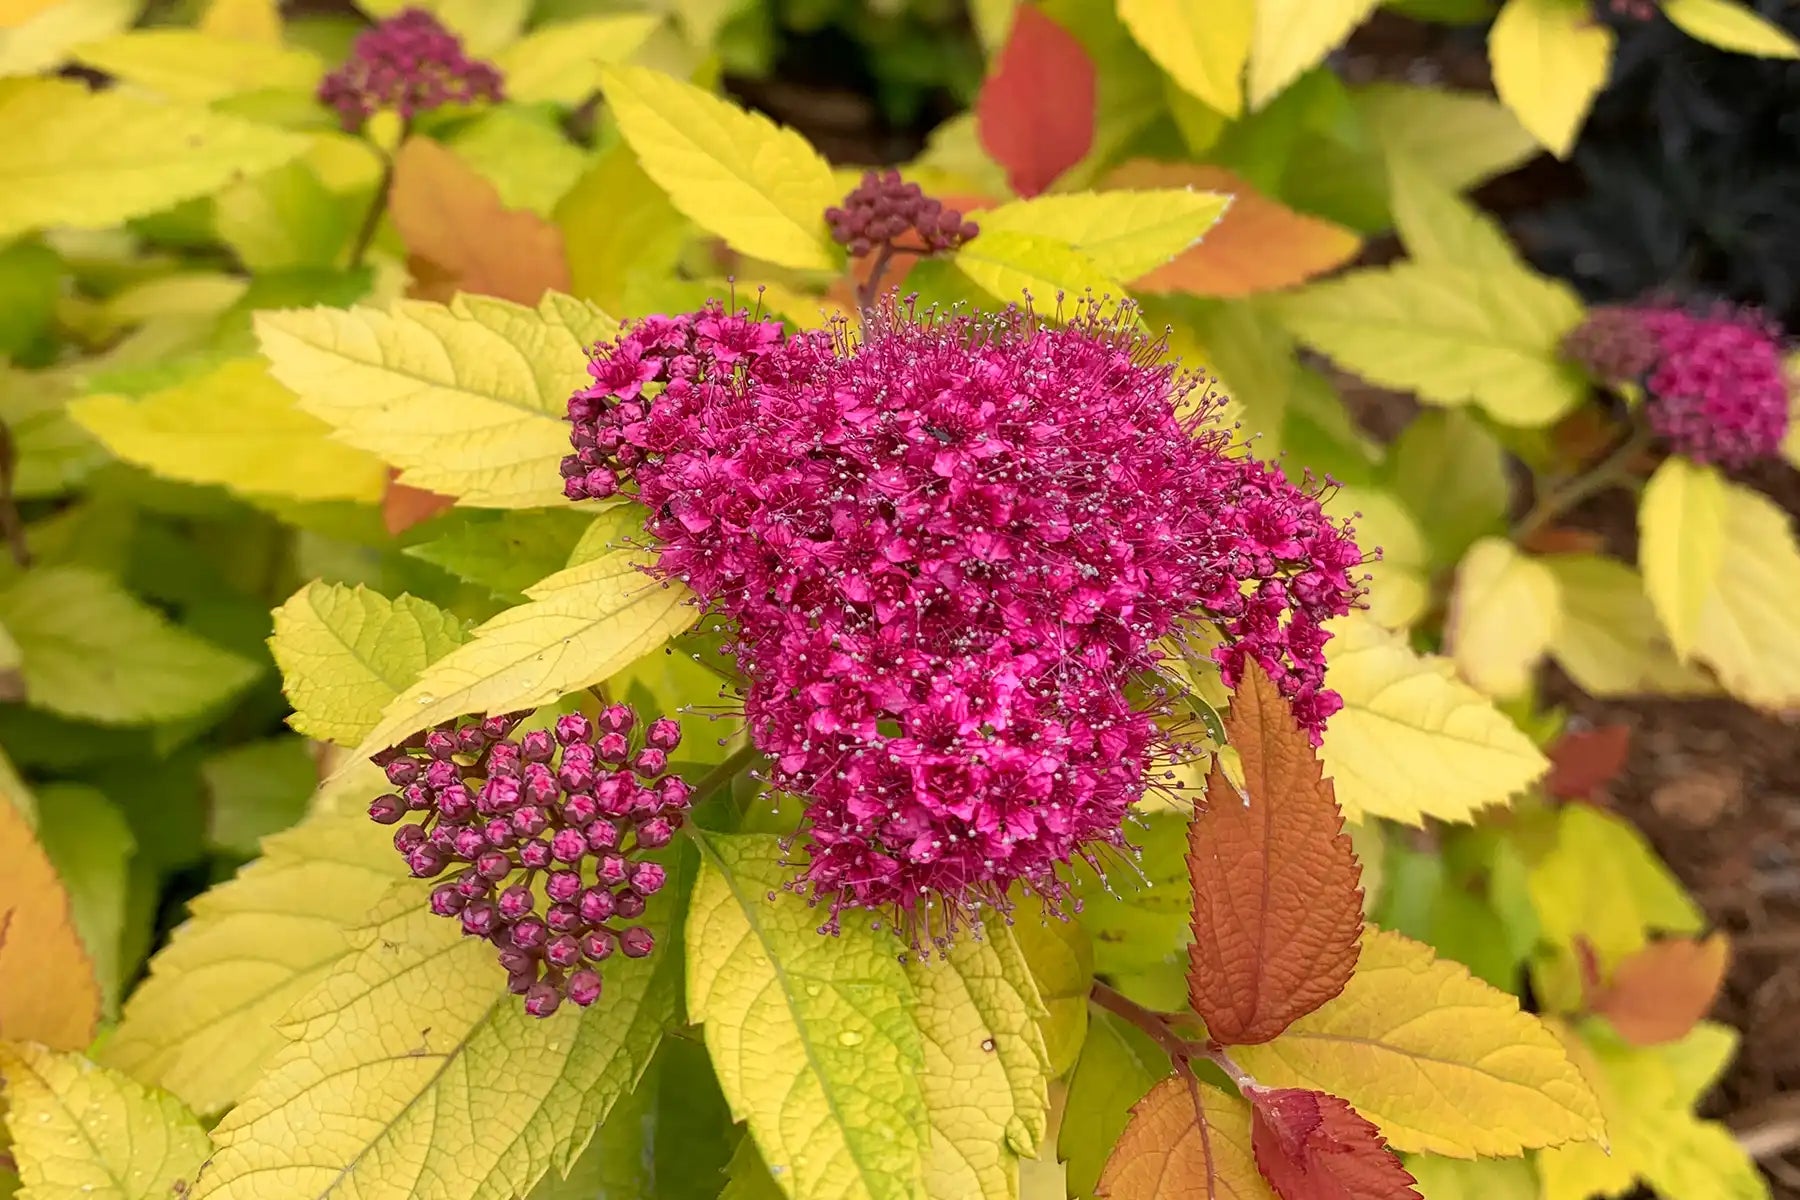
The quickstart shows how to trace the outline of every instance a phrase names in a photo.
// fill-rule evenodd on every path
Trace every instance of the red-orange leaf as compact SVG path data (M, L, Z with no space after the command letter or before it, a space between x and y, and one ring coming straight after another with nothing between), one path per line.
M409 529L449 510L455 503L455 498L398 482L398 471L390 469L388 482L382 499L381 508L384 526L389 534L397 536Z
M55 870L19 811L6 798L0 798L0 1040L39 1042L57 1050L83 1049L91 1040L100 1015L100 994L90 958L74 926L69 897Z
M1188 979L1190 1000L1214 1039L1229 1045L1266 1042L1343 990L1358 958L1363 922L1360 870L1330 783L1324 780L1315 750L1267 673L1252 664L1237 687L1225 725L1228 741L1240 756L1247 795L1239 795L1216 762L1190 828L1188 865L1194 893Z
M1564 733L1550 751L1551 768L1544 786L1551 795L1566 799L1586 799L1613 780L1622 771L1628 756L1631 734L1628 725L1614 724L1586 731Z
M1258 1089L1249 1094L1254 1110L1252 1139L1256 1163L1281 1200L1420 1200L1413 1179L1372 1124L1343 1099L1321 1092L1302 1089Z
M1163 1080L1133 1107L1128 1124L1119 1137L1096 1186L1096 1194L1106 1200L1273 1200L1271 1191L1257 1169L1251 1143L1250 1118L1243 1101L1210 1086L1179 1076Z
M1005 169L1012 188L1022 196L1036 195L1088 153L1093 141L1096 118L1096 78L1094 66L1083 46L1068 32L1031 4L1018 5L1009 36L976 100L975 111L978 139L990 155Z
M1360 250L1360 240L1352 231L1322 219L1299 213L1257 192L1248 183L1224 168L1209 165L1175 164L1139 160L1122 165L1104 180L1107 188L1157 188L1186 187L1229 194L1235 198L1223 217L1196 245L1131 284L1132 291L1154 294L1181 293L1218 297L1240 297L1293 286L1346 263Z
M562 235L555 225L531 212L505 209L495 188L450 150L424 137L413 137L396 154L389 212L407 248L415 279L412 295L427 299L446 300L456 291L494 296L524 304L536 304L546 291L569 291L570 281Z
M1729 944L1723 934L1715 934L1703 941L1673 937L1652 944L1621 961L1609 986L1602 990L1592 1005L1595 1012L1609 1019L1619 1034L1634 1045L1647 1046L1676 1040L1686 1035L1708 1013L1719 995L1729 964Z

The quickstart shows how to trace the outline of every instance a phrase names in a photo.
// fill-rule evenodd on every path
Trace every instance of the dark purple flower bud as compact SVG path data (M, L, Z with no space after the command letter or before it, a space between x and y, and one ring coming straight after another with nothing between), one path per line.
M535 906L535 897L530 888L523 885L513 885L504 890L498 898L497 903L500 916L507 922L515 922L530 914Z
M645 861L634 864L631 870L630 887L635 893L646 897L654 894L666 884L666 871L659 863Z
M430 895L430 911L441 917L450 917L459 914L467 904L467 900L453 884L445 884L434 888Z
M520 764L519 747L509 742L497 742L488 749L485 765L490 777L509 777L517 774Z
M560 1005L561 995L557 989L544 982L540 982L531 986L527 992L524 1005L526 1012L535 1017L543 1018L552 1015Z
M479 855L474 864L477 872L486 879L497 882L511 873L514 868L511 860L507 854L498 850L488 850Z
M561 788L556 776L548 767L541 763L531 763L526 766L523 773L524 798L531 804L542 807L553 803L561 793Z
M563 970L576 966L581 960L581 952L579 940L575 936L564 933L552 938L546 945L544 951L545 961L554 967Z
M522 803L523 791L520 781L515 776L492 776L481 786L480 797L483 812L507 814L515 810Z
M615 916L626 919L634 919L642 915L646 908L646 902L643 896L633 891L622 890L615 894Z
M434 790L446 787L461 780L461 771L453 761L437 760L428 764L425 771L425 783Z
M441 730L435 730L426 735L425 748L432 758L438 760L450 760L456 752L456 739L450 734Z
M623 763L629 753L629 742L624 733L610 732L601 737L596 744L596 755L602 761L613 764Z
M474 936L485 937L494 931L499 925L498 911L493 903L485 900L473 900L465 907L460 915L461 923L465 933Z
M442 790L437 796L436 805L439 812L444 819L453 824L463 824L470 820L475 814L474 798L466 787L461 784L455 784Z
M538 838L522 843L519 847L520 864L529 869L538 870L548 867L552 861L551 848L548 840Z
M596 852L615 850L621 845L622 837L618 826L609 820L600 819L589 823L583 830L589 850Z
M462 871L456 878L454 885L458 893L471 900L484 897L492 891L492 884L472 868Z
M534 954L509 946L502 946L498 951L496 956L501 966L511 974L533 968L537 960Z
M601 976L596 972L586 969L581 969L573 972L569 977L566 985L568 1000L580 1007L590 1007L599 997L602 990Z
M447 856L453 855L455 846L455 829L440 822L429 832L427 844L435 848Z
M403 855L408 855L425 844L428 836L424 826L417 824L406 824L396 830L392 838L395 849Z
M570 864L578 863L586 854L588 848L585 836L579 829L565 828L556 832L551 839L551 851L553 859Z
M667 756L666 752L651 745L640 751L633 762L633 768L637 774L649 778L660 774L667 768Z
M503 817L495 817L481 827L486 842L495 849L508 849L519 840L513 830L511 821Z
M655 791L660 807L668 809L680 810L687 808L691 795L691 789L687 782L679 776L671 775L658 780L655 786Z
M391 784L398 787L414 782L420 775L421 769L418 762L408 757L401 757L389 762L385 768L386 777Z
M490 740L497 741L508 736L521 719L511 714L502 714L487 717L482 720L479 727Z
M508 973L508 991L514 995L526 995L538 981L538 967L534 958L523 968Z
M414 783L405 787L400 793L410 811L426 811L434 806L434 790L423 783Z
M555 933L573 933L582 929L584 925L575 906L563 904L551 905L546 912L545 921L549 928Z
M586 717L579 713L571 713L558 718L554 726L556 740L565 747L577 743L588 741L592 735L592 726Z
M527 762L544 763L550 760L554 752L554 745L551 734L547 730L538 729L526 733L520 740L520 754Z
M391 793L376 797L369 805L368 812L371 819L382 825L391 825L401 820L407 812L407 807L400 797Z
M639 847L649 849L659 848L667 845L672 839L674 826L669 818L659 816L643 822L636 828L636 840Z
M634 926L623 931L619 936L620 949L627 957L640 958L651 953L655 945L654 935L646 927Z
M568 796L562 806L562 819L570 825L577 827L585 827L600 816L598 801L591 795L584 793L576 793Z
M483 829L471 826L459 829L455 832L452 849L454 854L461 861L472 862L490 846Z
M636 715L629 706L622 704L613 704L604 709L599 716L599 726L609 733L627 734L635 725Z
M626 860L620 853L608 852L599 855L595 867L597 879L601 885L610 888L615 888L625 883L628 877L629 868Z
M547 939L548 929L543 920L533 917L526 917L514 924L511 930L510 937L512 946L518 949L528 951L539 951Z
M458 752L472 756L478 755L490 741L478 725L465 725L457 730L455 734Z
M681 731L679 723L674 718L662 717L653 722L646 731L646 742L648 746L665 751L674 750L681 742Z
M557 772L557 780L566 791L573 793L586 792L593 786L596 776L592 768L579 762L571 762L566 757Z
M512 828L522 838L534 837L544 831L549 825L548 814L541 807L534 805L523 805L512 814Z
M616 910L615 900L611 892L603 888L596 887L585 890L580 897L577 908L578 914L585 924L596 925L609 919Z
M550 874L545 883L545 892L553 902L570 903L576 900L581 893L583 886L581 875L578 871L557 871Z
M592 962L600 963L612 955L616 944L614 936L606 929L594 929L581 936L580 940L583 956Z

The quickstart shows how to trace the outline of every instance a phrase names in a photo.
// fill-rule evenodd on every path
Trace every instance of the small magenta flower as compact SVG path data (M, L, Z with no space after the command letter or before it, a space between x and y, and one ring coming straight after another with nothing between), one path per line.
M1650 425L1679 454L1700 463L1740 467L1778 455L1790 421L1792 403L1782 363L1780 331L1773 323L1751 310L1722 307L1700 315L1673 306L1642 309L1641 320L1657 343L1658 359L1647 380L1646 414Z
M841 206L829 207L824 213L834 239L858 258L882 247L902 248L908 234L917 243L910 248L927 253L951 251L978 235L979 227L956 210L945 208L940 201L926 196L917 184L904 182L898 170L868 171L857 187L850 192Z
M1608 384L1640 383L1655 365L1661 352L1658 341L1644 320L1644 310L1635 307L1608 305L1590 309L1584 321L1565 337L1561 347L1563 357L1579 366L1593 378Z
M498 102L504 97L500 72L490 63L467 57L458 38L428 12L408 8L357 36L347 61L322 79L317 99L336 111L345 130L358 131L377 110L394 109L404 120L449 104L472 104L478 101ZM479 730L461 736L479 736Z
M393 826L412 812L423 813L422 821L397 825L393 843L415 876L434 879L453 867L457 872L430 892L429 911L459 921L465 934L491 941L513 992L524 996L526 1012L547 1017L566 999L582 1008L592 1004L601 992L599 975L582 964L599 962L621 946L634 958L650 952L655 940L649 929L627 923L645 912L645 898L663 887L667 871L643 853L667 844L687 809L688 789L663 786L676 777L644 780L622 765L596 764L593 724L576 714L558 719L553 736L541 729L511 738L523 714L448 723L374 757L392 785L421 792L417 806L393 793L377 796L368 809L375 822ZM601 817L591 788L622 782L639 801L626 812ZM661 755L679 743L679 725L667 718L651 723ZM636 717L627 710L612 720L618 729L633 729ZM521 819L530 832L521 840Z

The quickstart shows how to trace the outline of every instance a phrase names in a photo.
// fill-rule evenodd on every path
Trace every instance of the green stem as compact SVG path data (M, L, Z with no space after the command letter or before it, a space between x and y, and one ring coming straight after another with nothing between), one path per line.
M381 175L370 205L364 216L351 250L347 268L353 271L361 266L374 239L388 204L394 178L394 157L383 152Z
M692 803L696 805L708 798L715 792L730 785L737 776L761 757L754 745L747 741L744 745L734 751L696 784L693 791Z
M1589 470L1545 490L1511 531L1514 542L1524 540L1588 498L1626 481L1631 463L1650 443L1653 435L1647 428L1638 427L1621 443Z

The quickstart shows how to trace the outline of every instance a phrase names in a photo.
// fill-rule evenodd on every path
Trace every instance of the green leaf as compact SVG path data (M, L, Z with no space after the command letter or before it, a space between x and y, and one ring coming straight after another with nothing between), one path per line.
M728 1180L718 1200L783 1200L785 1194L762 1157L753 1138L747 1136L741 1139L728 1165Z
M525 103L546 102L575 107L593 95L599 86L601 67L622 62L636 52L660 23L657 17L637 12L557 22L540 26L499 52L494 59L505 80L508 99Z
M1512 113L1485 93L1452 91L1382 81L1351 91L1352 104L1369 134L1391 160L1401 157L1451 191L1460 191L1513 168L1537 153L1537 144Z
M1800 58L1800 44L1782 28L1745 5L1727 0L1664 0L1660 10L1672 23L1693 37L1726 50L1763 57L1789 59Z
M353 746L379 723L382 711L429 667L468 639L459 619L423 600L404 594L393 600L364 588L313 582L275 611L271 651L282 673L284 690L295 710L288 723L306 736Z
M624 311L625 286L635 274L657 275L670 273L687 237L688 223L639 164L628 145L621 142L604 151L590 169L558 203L553 217L563 233L575 294L610 311Z
M401 302L390 312L320 308L258 313L255 328L274 377L297 394L301 408L334 428L337 437L402 469L401 483L458 497L465 504L507 508L564 504L558 466L569 450L565 411L568 395L585 381L586 346L611 334L615 323L583 302L550 294L535 310L497 299L463 295L447 306L417 301Z
M172 626L105 576L81 567L46 567L27 571L0 590L0 620L20 647L26 702L58 714L106 724L128 725L166 722L199 715L245 688L262 672L262 666L221 649L192 634Z
M1047 1015L1027 962L1006 926L997 923L987 928L981 941L965 935L941 953L936 961L908 961L906 972L917 995L916 1020L925 1054L925 1067L919 1078L931 1124L930 1148L925 1177L926 1195L1003 1198L1018 1196L1020 1159L1036 1158L1048 1124L1048 1054L1038 1023Z
M255 177L240 180L223 189L214 199L214 225L220 238L246 267L259 272L306 268L330 268L339 262L361 219L362 206L347 195L328 189L313 166L303 160L290 162ZM369 201L359 190L354 197L365 204Z
M1430 1200L1540 1200L1537 1176L1532 1163L1524 1159L1490 1159L1462 1160L1427 1154L1404 1156L1406 1170L1413 1175L1421 1195Z
M1489 49L1496 92L1533 135L1558 158L1567 158L1594 98L1607 81L1614 41L1613 31L1594 17L1586 0L1508 0L1490 29Z
M567 1004L549 1018L532 1018L509 990L491 944L464 936L457 922L433 916L425 906L426 885L408 880L383 900L370 924L354 935L355 946L282 1020L290 1040L214 1132L215 1150L193 1200L265 1200L274 1179L285 1194L337 1200L508 1200L527 1192L550 1170L566 1173L617 1100L632 1088L677 1016L680 956L668 946L681 887L670 886L653 898L643 923L659 936L660 952L638 960L615 954L601 969L606 986L601 1003L585 1011Z
M97 1068L77 1054L57 1054L29 1043L0 1043L0 1077L4 1078L8 1100L7 1125L26 1200L162 1200L181 1193L195 1177L208 1153L208 1137L193 1115L172 1097L153 1092L111 1071Z
M47 375L29 373L0 366L0 419L6 423L17 456L13 492L18 499L60 495L108 461L107 451L70 418L68 413L69 385Z
M1457 561L1476 538L1504 531L1510 496L1506 454L1497 440L1474 418L1462 412L1427 410L1409 423L1392 446L1383 477L1398 499L1412 512L1430 514L1431 520L1422 527L1435 565L1446 566Z
M983 237L1008 232L1063 243L1089 258L1099 272L1109 279L1133 280L1166 263L1201 240L1225 212L1230 199L1222 194L1175 188L1046 195L1007 203L977 214Z
M1088 996L1094 976L1094 952L1086 930L1074 918L1049 916L1038 903L1023 903L1011 931L1029 967L1046 1011L1041 1023L1051 1077L1062 1077L1075 1063L1088 1031Z
M306 50L213 35L194 29L166 27L134 30L82 44L72 53L75 61L125 82L178 100L203 105L247 92L274 90L312 93L325 71L320 58Z
M1486 695L1503 699L1527 693L1538 665L1559 632L1562 619L1562 602L1556 575L1540 561L1519 551L1504 537L1486 537L1474 544L1457 569L1451 608L1445 624L1445 641L1461 676Z
M256 855L261 840L291 827L305 812L318 781L319 767L305 738L288 735L242 743L208 757L200 767L205 789L209 842L213 847L248 857Z
M0 248L0 358L38 363L46 350L60 298L64 265L58 253L37 241L28 239Z
M1130 868L1101 878L1084 862L1071 867L1071 880L1082 905L1076 920L1092 939L1094 970L1107 975L1141 971L1168 962L1185 961L1184 949L1191 936L1189 928L1190 889L1186 864L1187 815L1163 811L1149 816L1129 836L1137 852Z
M1425 168L1405 158L1391 158L1388 163L1391 208L1400 235L1412 259L1458 267L1514 273L1525 270L1500 224L1441 184Z
M561 509L535 511L513 510L491 515L471 513L469 520L437 539L406 548L405 553L431 563L465 580L491 589L499 595L520 597L529 586L569 564L571 552L597 519L592 512Z
M1699 908L1631 823L1586 804L1569 804L1559 811L1554 846L1531 870L1528 883L1545 941L1571 950L1579 938L1591 946L1606 971L1623 958L1647 944L1650 931L1689 933L1698 931L1705 922Z
M1066 1163L1070 1196L1090 1197L1116 1141L1128 1122L1131 1108L1170 1070L1169 1060L1143 1033L1110 1013L1097 1011L1071 1080L1058 1142L1058 1154Z
M1227 0L1205 3L1200 0L1120 0L1116 11L1139 45L1185 91L1226 117L1237 117L1243 109L1243 73L1249 57L1256 14L1252 0Z
M1330 516L1351 522L1359 546L1372 558L1365 568L1369 589L1366 612L1377 622L1388 629L1408 629L1422 617L1431 603L1431 572L1424 531L1411 510L1392 494L1381 489L1344 485L1328 495L1324 507ZM1381 552L1377 561L1371 557L1375 549Z
M1560 340L1584 318L1581 305L1567 285L1520 270L1471 269L1441 262L1406 262L1388 268L1361 271L1304 289L1279 301L1276 310L1294 334L1373 383L1417 392L1422 400L1450 406L1474 401L1502 424L1525 427L1547 425L1586 399L1587 386L1577 370L1559 358Z
M32 75L64 63L72 47L114 34L132 25L144 7L143 0L31 0L18 12L8 13L7 27L0 29L0 76Z
M1551 555L1542 560L1555 576L1562 599L1563 621L1550 647L1551 656L1582 690L1596 697L1620 697L1650 694L1682 695L1703 694L1717 689L1698 668L1681 663L1673 653L1637 572L1622 562L1594 555Z
M1126 295L1123 285L1109 278L1089 256L1056 239L1032 234L998 230L985 232L956 251L953 262L964 276L995 298L1007 303L1024 303L1028 298L1042 313L1054 313L1065 298L1078 303L1084 296L1121 298Z
M350 934L405 870L385 831L369 822L359 806L343 815L325 813L266 841L263 857L192 901L190 917L150 961L149 975L128 998L121 1025L100 1051L101 1062L175 1093L199 1112L218 1112L237 1100L257 1077L262 1065L287 1043L276 1026L286 1012L352 953ZM369 796L381 788L381 776L371 770Z
M38 789L38 838L69 894L72 917L100 985L103 1014L109 1018L117 1013L122 979L122 938L126 918L128 868L136 849L135 839L123 816L102 792L80 783L53 783Z
M783 887L792 876L776 837L705 834L700 840L704 862L687 921L689 1014L704 1025L707 1045L734 1117L745 1120L783 1190L793 1200L916 1200L925 1177L931 1129L921 1077L928 1060L914 1015L915 996L891 935L876 933L863 921L850 921L836 938L818 934L819 913Z
M510 209L526 209L541 216L548 216L591 164L591 157L568 139L553 111L503 107L491 110L457 129L447 142L458 156L494 185L502 205Z
M1249 103L1252 108L1261 108L1309 68L1317 64L1375 9L1377 0L1258 0L1249 66Z
M137 401L115 394L90 395L69 405L70 417L120 458L168 478L192 483L221 485L246 496L269 495L305 500L344 500L373 503L380 500L388 480L385 465L374 456L331 439L329 425L297 408L294 395L272 379L260 360L235 358L200 378L155 392Z
M839 259L826 234L823 211L843 198L826 161L797 133L687 83L647 68L606 68L601 81L607 105L644 170L669 196L674 206L702 228L725 239L735 249L754 258L797 269L831 269Z
M364 737L358 756L367 756L437 722L470 713L498 713L534 708L603 681L688 628L699 615L686 588L678 583L659 583L644 576L640 552L616 552L546 578L526 591L530 602L500 613L474 630L470 640L435 662L383 711L381 722Z
M0 239L47 225L100 229L209 192L235 177L266 170L300 154L307 143L299 136L200 109L175 107L116 91L90 93L83 85L61 80L33 79L0 82Z

